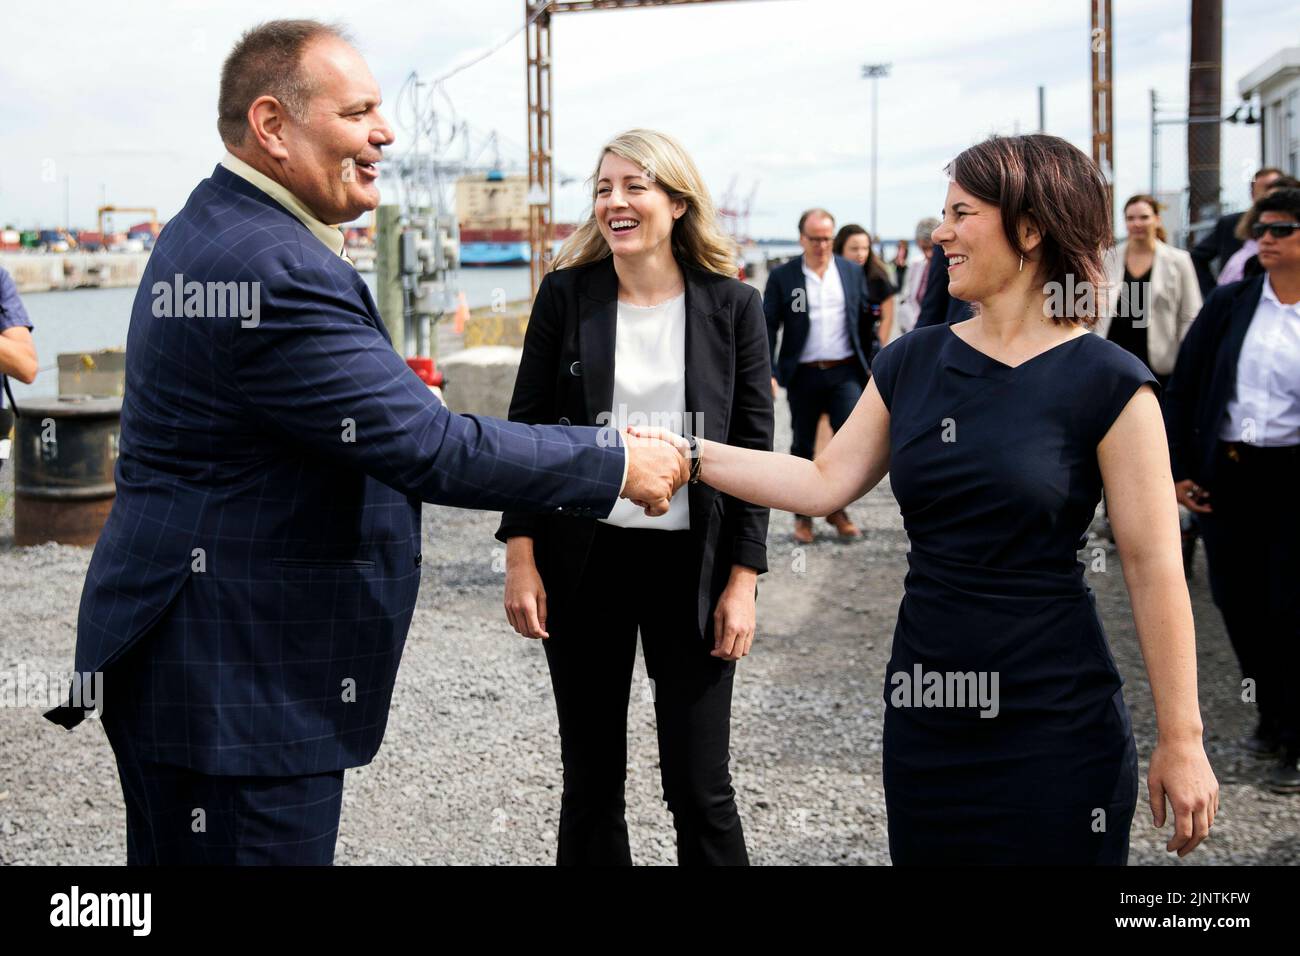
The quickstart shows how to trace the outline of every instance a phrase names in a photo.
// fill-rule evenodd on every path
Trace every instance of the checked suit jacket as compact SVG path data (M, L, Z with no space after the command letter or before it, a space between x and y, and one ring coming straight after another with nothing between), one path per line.
M218 775L302 775L360 766L373 759L383 736L396 674L421 579L421 501L471 508L605 516L617 499L624 473L622 438L608 429L536 426L449 412L396 354L367 287L349 263L327 250L298 219L253 185L218 166L160 234L137 294L130 322L115 501L89 565L79 609L75 663L78 674L103 671L103 713L130 728L138 757ZM177 277L201 283L255 283L260 310L256 324L238 315L160 317L155 286L173 288ZM71 729L85 716L71 701L45 716Z

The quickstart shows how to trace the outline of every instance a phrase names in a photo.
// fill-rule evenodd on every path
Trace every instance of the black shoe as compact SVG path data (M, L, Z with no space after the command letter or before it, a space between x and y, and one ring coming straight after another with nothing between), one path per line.
M1294 755L1289 755L1280 760L1269 773L1265 780L1265 785L1270 791L1280 794L1300 794L1300 756Z
M1257 729L1253 734L1240 740L1240 746L1248 756L1258 759L1272 759L1281 756L1281 747L1277 737L1261 729Z

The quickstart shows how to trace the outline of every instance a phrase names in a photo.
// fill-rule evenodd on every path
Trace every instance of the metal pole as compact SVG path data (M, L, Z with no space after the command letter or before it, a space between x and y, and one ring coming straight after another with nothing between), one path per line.
M878 78L889 76L890 64L885 63L863 65L861 74L863 78L870 79L872 84L871 133L871 195L870 228L873 244L877 239L877 164L878 142Z
M877 224L877 174L878 152L878 77L872 76L872 145L871 168L871 242L876 242L878 237Z
M1038 89L1038 132L1041 134L1046 132L1045 123L1045 86L1039 84Z
M1158 155L1158 111L1156 90L1152 87L1150 95L1150 195L1156 196L1158 188L1158 168L1159 164Z
M1222 0L1191 0L1191 34L1188 91L1187 165L1189 188L1189 226L1217 219L1220 210L1220 139L1222 43Z

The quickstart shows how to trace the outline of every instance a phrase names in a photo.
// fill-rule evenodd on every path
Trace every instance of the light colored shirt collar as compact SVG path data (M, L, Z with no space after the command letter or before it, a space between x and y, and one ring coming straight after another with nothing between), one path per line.
M346 259L344 252L345 238L343 232L336 226L329 225L316 218L296 196L283 186L228 151L220 162L223 167L264 192L302 222L332 253Z
M1271 283L1271 276L1266 273L1265 281L1262 293L1262 299L1275 305L1278 309L1295 313L1300 315L1300 302L1288 304L1281 303Z
M833 272L838 279L838 273L837 264L833 255L830 260L827 267L826 273L820 276L809 266L806 256L802 257L802 270L805 276L820 282L826 281L827 276Z

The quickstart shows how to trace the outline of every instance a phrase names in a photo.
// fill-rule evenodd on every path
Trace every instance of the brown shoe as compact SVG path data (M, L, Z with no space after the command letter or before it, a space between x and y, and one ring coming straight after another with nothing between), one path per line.
M797 543L804 544L811 544L814 540L814 532L812 519L807 517L795 517L794 538Z
M827 516L826 521L834 526L841 539L855 539L861 537L861 532L850 520L845 510L839 510Z

